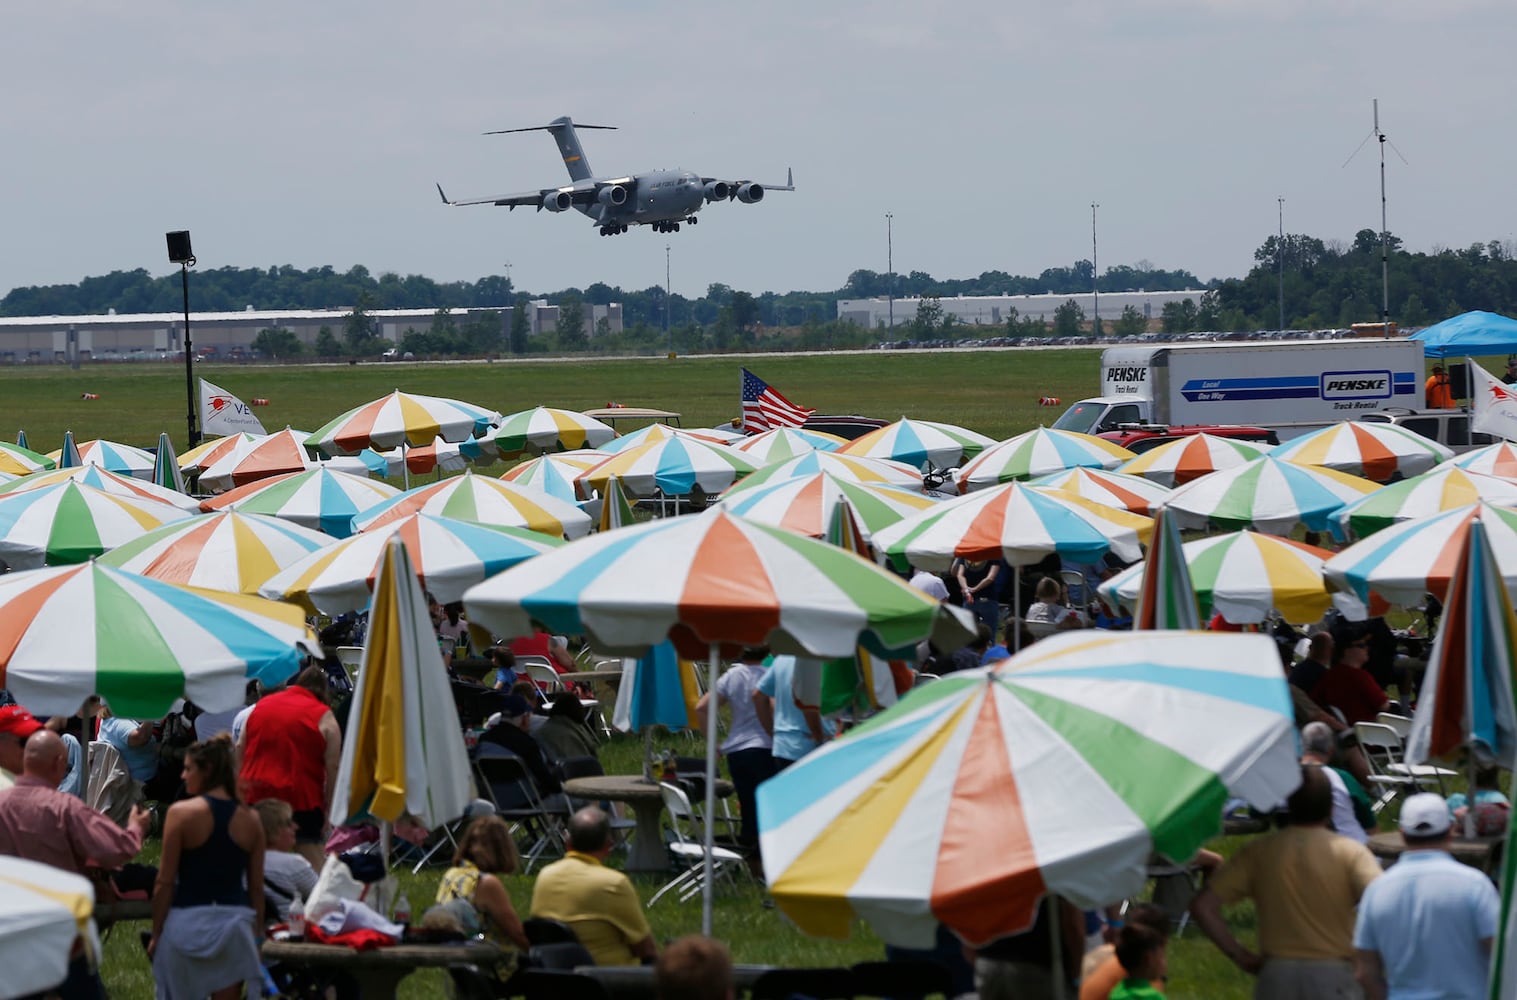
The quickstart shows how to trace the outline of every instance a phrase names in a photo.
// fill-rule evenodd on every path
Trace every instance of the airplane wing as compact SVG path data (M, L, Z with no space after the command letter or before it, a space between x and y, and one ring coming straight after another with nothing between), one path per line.
M708 177L701 177L701 183L705 185L720 181L728 185L729 189L734 192L740 187L746 184L757 183L766 191L794 191L793 176L793 169L787 168L787 181L785 185L770 184L752 181L748 179L738 180L729 180L724 178Z
M557 192L568 192L572 204L590 204L596 199L596 188L592 186L583 186L579 185L545 188L530 192L524 192L500 196L471 199L449 200L438 183L437 188L443 204L454 207L480 205L491 205L507 207L513 209L518 206L532 206L541 209L545 198Z

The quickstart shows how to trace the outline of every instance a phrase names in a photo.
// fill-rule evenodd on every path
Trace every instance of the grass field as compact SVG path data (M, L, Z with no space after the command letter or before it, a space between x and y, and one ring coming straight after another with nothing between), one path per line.
M1056 419L1063 409L1037 406L1040 396L1054 395L1068 402L1099 390L1097 349L911 353L880 352L796 357L588 360L439 364L365 364L322 366L202 366L196 371L241 399L268 398L271 404L255 411L268 431L290 426L311 431L347 409L398 389L462 399L509 413L544 404L579 410L605 406L609 401L680 411L685 427L711 426L738 416L740 368L746 365L797 404L815 408L820 413L859 414L891 420L904 416L954 422L999 439ZM0 371L0 439L11 440L23 428L34 451L58 449L65 430L73 430L77 442L98 438L145 446L154 445L163 430L181 450L186 446L186 397L184 369L174 364L89 365L76 372L60 365Z

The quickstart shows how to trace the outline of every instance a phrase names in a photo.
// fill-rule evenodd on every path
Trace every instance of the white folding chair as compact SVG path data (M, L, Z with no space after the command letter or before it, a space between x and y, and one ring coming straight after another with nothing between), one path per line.
M701 893L705 883L705 863L704 828L683 789L676 785L665 782L660 785L672 840L666 845L672 861L683 868L678 875L663 886L648 902L650 907L671 890L677 890L680 901L684 902ZM743 856L727 848L712 846L713 876L731 879L734 870L748 871Z
M1376 717L1375 722L1391 727L1403 742L1409 738L1413 722L1411 718L1397 714L1386 712L1379 712Z
M356 679L356 675L361 665L364 653L364 646L339 646L336 650L337 658L347 673L351 682Z
M560 675L546 658L538 657L518 657L515 669L519 672L525 672L527 677L544 693L555 694L564 690Z
M1425 786L1438 788L1440 793L1446 795L1445 779L1457 777L1457 772L1430 765L1410 765L1404 762L1404 746L1401 738L1391 726L1376 722L1359 722L1354 727L1355 735L1369 765L1371 782L1381 789L1380 798L1372 805L1376 814L1399 795L1414 792Z

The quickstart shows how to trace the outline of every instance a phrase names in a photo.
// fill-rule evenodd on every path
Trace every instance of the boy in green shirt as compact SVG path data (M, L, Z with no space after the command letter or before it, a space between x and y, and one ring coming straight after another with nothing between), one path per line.
M1164 1000L1164 994L1151 983L1164 980L1167 975L1167 961L1164 936L1151 928L1136 924L1128 924L1121 929L1116 945L1116 955L1123 968L1129 972L1128 977L1116 986L1110 994L1110 1000Z

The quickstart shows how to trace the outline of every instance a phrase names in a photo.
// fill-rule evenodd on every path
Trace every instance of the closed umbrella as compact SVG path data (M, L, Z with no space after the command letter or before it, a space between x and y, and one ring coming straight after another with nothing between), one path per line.
M977 432L952 424L904 418L863 435L838 449L840 454L900 461L914 468L949 468L957 466L995 444L994 440Z
M248 680L260 680L266 687L282 683L298 670L307 651L320 653L299 609L250 597L186 588L92 562L81 565L23 571L0 576L0 686L40 715L72 715L89 695L99 694L121 717L159 719L182 697L209 711L222 711L243 705Z
M352 533L352 518L401 493L395 487L363 477L316 467L305 472L286 474L248 484L202 502L200 507L207 512L229 509L280 517L310 529L322 531L336 538L343 538Z
M1344 421L1290 440L1271 452L1278 459L1319 466L1381 482L1387 482L1397 475L1408 477L1423 474L1454 455L1450 449L1422 435L1396 424L1362 421Z
M1134 612L1133 629L1197 630L1202 627L1197 602L1179 532L1172 517L1161 511L1155 519L1153 541L1147 555Z
M153 485L181 494L185 493L185 486L172 445L167 433L161 433L157 450L155 454L155 464L152 479Z
M425 590L441 603L457 602L468 588L498 572L563 544L560 539L519 528L497 527L422 514L415 514L378 526L312 552L267 578L258 592L267 599L291 601L313 611L335 616L367 607L381 568L382 557L390 536L398 536L407 549L409 564L419 573Z
M540 406L503 417L492 439L502 455L563 451L597 448L618 436L616 430L604 422L575 411Z
M961 494L1015 480L1027 480L1076 468L1112 470L1134 457L1133 453L1109 441L1087 434L1041 427L992 445L967 462L960 470L956 481Z
M612 476L606 484L598 526L598 530L604 532L631 525L635 522L631 505L617 478Z
M491 525L520 527L550 535L575 538L588 533L592 523L590 517L577 507L533 488L478 475L467 469L464 474L414 488L366 511L353 519L354 530L365 531L415 513L422 513Z
M56 459L57 467L62 468L78 467L83 464L79 451L71 430L65 432L63 444L56 456L49 456Z
M189 513L161 502L113 494L79 482L69 481L46 487L0 495L0 559L14 569L28 569L48 565L57 566L84 562L161 525L189 517Z
M256 596L261 585L282 569L333 542L330 536L273 516L228 510L167 524L118 547L100 558L100 563L164 581L199 588Z
M101 948L92 914L95 900L93 886L87 878L45 864L16 857L0 856L0 959L7 971L0 983L0 997L8 998L47 993L65 981L75 941L83 940L85 957L93 963L99 959Z
M1447 466L1381 488L1344 506L1334 515L1340 535L1365 538L1393 524L1468 505L1481 501L1500 506L1517 505L1517 483L1451 466Z
M369 632L358 676L331 807L331 815L352 821L367 815L391 825L408 815L431 829L462 816L472 796L470 768L447 675L429 617L428 606L405 545L393 534L385 544L369 616Z
M1236 795L1265 810L1281 802L1300 781L1291 704L1274 644L1265 636L1209 633L1060 633L995 666L948 674L762 784L757 790L762 854L771 892L781 910L808 934L843 938L858 916L889 944L931 948L940 923L974 946L1025 930L1044 894L1054 893L1090 910L1141 891L1152 855L1183 861L1219 832L1225 801Z

